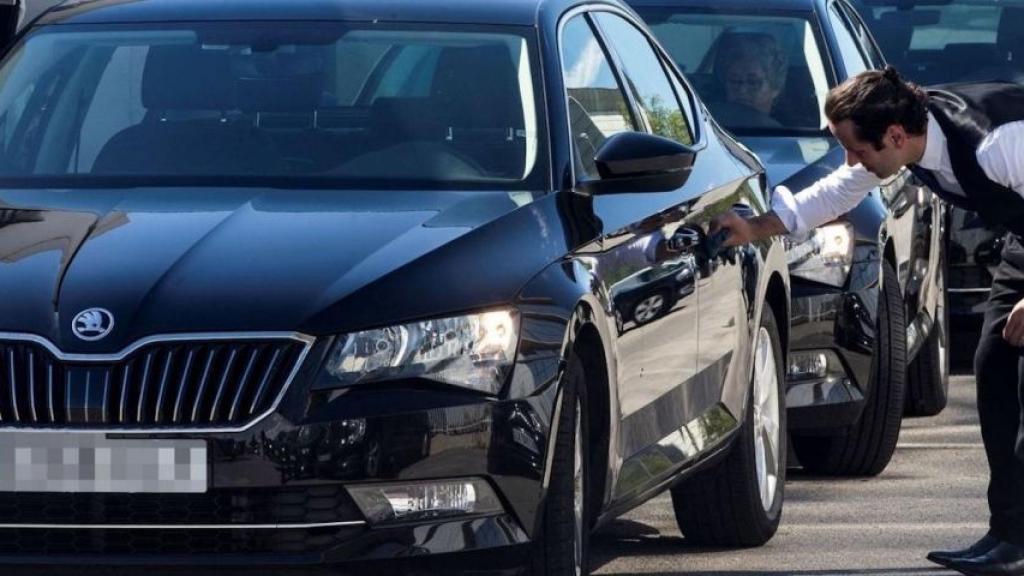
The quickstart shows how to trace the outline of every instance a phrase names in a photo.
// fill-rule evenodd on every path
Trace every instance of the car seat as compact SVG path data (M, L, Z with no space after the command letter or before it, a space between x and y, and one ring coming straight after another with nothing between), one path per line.
M92 174L124 173L169 175L194 174L236 175L278 173L282 170L279 156L272 142L250 123L229 120L226 113L238 110L237 84L230 65L229 53L222 50L205 50L197 45L168 45L150 47L141 81L141 99L147 113L143 121L114 135L102 148L92 168Z

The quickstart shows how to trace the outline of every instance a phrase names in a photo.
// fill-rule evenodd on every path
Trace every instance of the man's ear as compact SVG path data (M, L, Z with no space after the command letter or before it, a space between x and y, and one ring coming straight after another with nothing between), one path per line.
M906 144L908 140L908 134L902 125L894 124L889 126L886 133L886 139L889 140L896 149L902 149Z

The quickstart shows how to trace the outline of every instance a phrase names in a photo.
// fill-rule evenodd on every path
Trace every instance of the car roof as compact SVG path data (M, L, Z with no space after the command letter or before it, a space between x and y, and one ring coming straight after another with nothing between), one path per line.
M36 24L138 23L142 22L259 20L332 20L523 25L536 26L542 7L553 8L575 4L578 0L66 0L45 14ZM617 0L602 0L617 5Z
M630 5L640 7L664 7L705 8L726 11L747 11L751 13L766 10L810 12L824 0L627 0Z

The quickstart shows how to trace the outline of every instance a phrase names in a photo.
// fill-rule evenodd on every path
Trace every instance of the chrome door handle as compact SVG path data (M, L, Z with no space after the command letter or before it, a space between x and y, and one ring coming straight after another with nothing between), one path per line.
M667 241L667 246L670 251L677 252L682 252L691 251L701 244L702 238L701 232L694 228L684 227L676 231Z

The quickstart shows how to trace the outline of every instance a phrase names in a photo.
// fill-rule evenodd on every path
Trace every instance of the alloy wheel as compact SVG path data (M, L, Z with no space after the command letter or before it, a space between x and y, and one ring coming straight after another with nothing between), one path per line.
M661 310L665 302L663 295L654 295L648 297L643 300L636 306L634 316L635 320L639 323L645 323L653 319Z
M770 335L767 329L763 327L758 330L755 347L753 387L754 432L755 459L761 502L765 511L770 511L774 505L779 475L780 449L780 407L778 387L778 374L774 349Z

